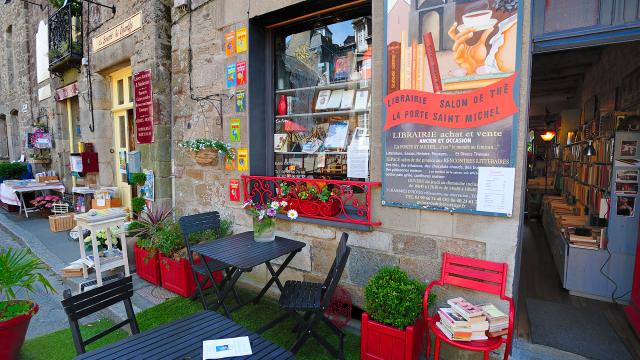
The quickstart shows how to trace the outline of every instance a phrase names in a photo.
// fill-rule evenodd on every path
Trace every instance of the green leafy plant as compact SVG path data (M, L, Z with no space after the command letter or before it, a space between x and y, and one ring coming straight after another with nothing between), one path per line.
M131 209L134 214L139 214L145 209L146 205L146 201L144 198L140 197L136 197L131 200Z
M231 235L233 232L233 222L229 219L221 219L219 227L217 229L213 229L192 233L189 237L190 243L198 243L210 241L213 239L219 239Z
M161 207L153 209L147 205L147 211L141 213L138 220L129 224L127 231L127 235L133 237L138 237L136 244L141 248L150 252L149 257L154 256L158 249L157 243L159 232L166 226L170 225L170 220L173 210L167 208Z
M159 252L164 255L168 257L177 258L181 257L180 253L184 246L183 236L182 235L179 224L175 223L168 224L158 231L156 244Z
M11 163L7 162L0 162L0 180L7 180L18 179L24 176L27 172L27 164L20 162Z
M205 149L211 149L216 150L221 153L225 157L231 159L235 159L235 153L231 149L231 145L216 139L209 139L201 138L199 139L183 141L178 145L183 148L197 153L198 152Z
M380 323L403 329L407 326L412 324L420 317L422 310L422 301L425 289L425 285L418 281L408 277L407 273L402 270L398 267L382 267L369 281L365 289L365 306L366 310L372 319ZM430 293L428 302L431 306L435 301L435 295Z
M135 185L142 186L144 185L147 179L147 177L145 173L131 173L130 178L130 182Z
M17 250L10 247L9 248L0 250L0 294L5 300L0 303L0 321L6 320L26 313L32 308L32 302L27 300L16 300L18 290L23 290L25 294L32 294L36 292L36 284L41 284L43 289L47 292L51 292L55 293L55 290L47 279L40 271L48 269L41 260L32 255L28 249L21 249Z

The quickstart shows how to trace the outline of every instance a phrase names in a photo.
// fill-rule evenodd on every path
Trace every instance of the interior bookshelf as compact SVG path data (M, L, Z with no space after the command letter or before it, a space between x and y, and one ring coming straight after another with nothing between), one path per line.
M600 206L601 199L608 197L610 192L613 162L614 138L610 133L594 136L590 138L585 135L586 131L592 134L596 133L590 125L584 125L581 131L575 133L577 138L563 148L561 162L562 189L563 193L585 207L590 214L597 213ZM594 146L595 152L594 156L586 156L584 150L590 143Z

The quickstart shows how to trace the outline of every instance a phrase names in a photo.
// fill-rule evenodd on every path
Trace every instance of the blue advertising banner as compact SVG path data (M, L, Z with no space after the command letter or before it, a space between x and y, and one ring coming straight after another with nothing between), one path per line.
M512 212L515 175L515 153L519 98L520 40L522 11L517 0L454 0L438 1L416 0L385 0L385 40L386 48L384 86L383 167L382 205L511 217Z

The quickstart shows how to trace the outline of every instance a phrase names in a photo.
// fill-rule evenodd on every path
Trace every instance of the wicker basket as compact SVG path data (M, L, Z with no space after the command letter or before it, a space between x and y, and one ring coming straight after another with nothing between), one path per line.
M70 230L76 226L76 222L73 214L69 213L70 214L49 215L49 222L51 231L54 232L66 231Z
M219 159L218 150L206 148L193 153L196 163L203 166L214 166L218 164L218 157Z

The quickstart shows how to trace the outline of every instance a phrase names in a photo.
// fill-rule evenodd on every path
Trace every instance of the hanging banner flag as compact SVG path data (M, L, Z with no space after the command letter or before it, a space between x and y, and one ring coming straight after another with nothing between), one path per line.
M511 217L513 205L515 154L519 97L519 79L522 15L521 1L451 0L445 3L420 1L418 7L405 0L385 0L386 55L384 59L383 114L382 205Z
M248 28L244 27L239 29L236 32L236 51L237 53L241 53L246 51L248 47L247 34L247 29Z
M238 89L235 93L236 101L235 108L236 112L245 112L246 110L246 90L242 89Z
M230 119L230 141L233 142L240 142L240 136L241 138L240 131L240 119L238 118L234 118Z
M153 143L154 139L153 132L153 105L152 82L152 77L150 68L136 73L135 72L133 81L134 85L135 118L136 140L137 144L148 144Z
M225 53L227 57L235 54L236 37L235 32L229 32L224 35L224 41Z
M240 184L239 180L235 179L231 179L230 182L229 187L229 191L230 201L239 202L240 200Z
M237 167L238 171L247 171L248 169L248 149L246 148L239 148L237 152Z
M227 82L227 87L232 88L236 86L236 64L229 64L226 66Z

